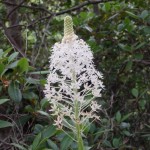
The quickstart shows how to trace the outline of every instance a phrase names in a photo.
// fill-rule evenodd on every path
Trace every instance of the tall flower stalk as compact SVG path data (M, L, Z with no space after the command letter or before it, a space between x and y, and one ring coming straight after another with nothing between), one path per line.
M101 91L103 87L102 80L101 82L102 77L101 73L95 70L93 62L93 55L89 47L82 39L78 39L77 35L74 33L73 26L72 18L70 16L66 16L64 20L64 36L61 42L54 45L52 49L52 53L50 57L50 73L47 79L47 83L44 90L46 98L48 99L51 105L51 109L52 115L56 116L56 119L54 125L63 130L67 128L72 131L74 135L72 138L77 142L78 146L78 150L85 150L83 141L84 131L90 124L94 120L99 118L96 113L102 107L95 100L96 97L101 97Z

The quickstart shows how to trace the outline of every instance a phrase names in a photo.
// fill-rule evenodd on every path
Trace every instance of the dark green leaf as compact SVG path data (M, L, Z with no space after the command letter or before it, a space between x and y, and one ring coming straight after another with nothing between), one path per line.
M140 53L134 55L135 59L139 60L143 59L143 54L138 54Z
M73 139L67 135L66 135L61 142L61 150L67 150L73 141Z
M39 133L35 138L32 144L32 150L37 150L37 148L41 140L41 133Z
M142 12L140 16L143 20L144 19L149 15L149 12L146 10L142 11Z
M133 88L132 91L131 91L133 96L137 98L139 94L138 90L135 88Z
M110 148L112 148L112 146L110 142L106 140L103 142L104 145Z
M116 138L114 138L113 141L113 146L116 148L118 148L120 144L120 139Z
M0 99L0 105L10 100L8 99Z
M13 124L7 121L0 120L0 128L10 127L14 125Z
M49 138L55 134L56 132L56 127L52 125L50 126L43 131L42 134L42 138Z
M17 52L15 52L11 54L8 58L8 62L10 62L14 60L18 55L20 53Z
M39 110L40 111L36 111L42 115L49 117L49 114L47 112Z
M121 114L119 110L116 114L116 118L117 122L120 122L121 120Z
M124 129L123 134L127 136L131 136L132 135L129 131L125 130Z
M133 13L128 11L125 11L128 15L132 17L132 18L139 19L139 17Z
M5 68L5 65L1 63L0 66L0 75L1 75Z
M22 98L22 96L21 92L19 88L19 84L17 82L13 81L9 84L8 91L8 93L10 97L13 101L17 103L21 102Z
M133 62L132 61L128 61L126 67L125 66L125 71L130 71L132 68Z
M52 148L54 150L59 150L59 148L57 146L52 140L48 139L47 142L51 149Z
M129 113L125 115L124 115L121 120L121 121L125 121L127 119L132 115L133 115L133 113Z
M17 65L19 68L20 72L27 72L29 68L29 64L27 58L23 58L21 59L20 59Z

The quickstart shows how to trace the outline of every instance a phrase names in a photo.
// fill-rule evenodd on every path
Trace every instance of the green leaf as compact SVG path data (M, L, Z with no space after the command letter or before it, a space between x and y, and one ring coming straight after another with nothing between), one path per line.
M40 102L41 107L42 109L49 105L49 103L47 99L45 98L43 98Z
M10 62L15 59L18 55L20 53L17 52L15 52L11 54L8 58L8 62Z
M18 60L8 65L7 68L10 69L17 67L18 61Z
M22 98L22 96L21 92L19 88L19 84L17 82L13 81L9 84L8 91L8 93L10 97L13 101L17 103L21 102Z
M132 17L132 18L139 19L139 17L133 13L128 11L125 11L128 15Z
M139 94L138 90L135 88L134 87L131 91L132 95L137 98Z
M57 131L55 126L52 125L50 126L43 131L42 132L42 138L49 138L54 135Z
M118 148L120 144L120 139L116 138L114 138L113 141L113 146L116 148Z
M27 58L24 58L20 59L17 65L19 68L20 72L21 72L24 73L22 72L27 72L29 68L29 64Z
M10 127L14 125L13 124L7 121L0 120L0 128Z
M0 105L10 100L8 99L0 99Z
M110 3L107 2L106 4L105 2L102 8L103 11L108 12L111 8L111 7Z
M50 116L47 112L39 110L40 111L36 111L42 115L49 117Z
M0 75L1 75L5 68L5 65L1 63L0 66Z
M121 114L119 110L116 114L116 119L118 123L121 121Z
M123 43L119 43L118 46L123 50L127 51L131 51L132 49L130 46L122 44Z
M27 105L26 107L25 105L25 111L32 113L34 112L34 110L31 105Z
M36 150L41 140L41 133L39 133L35 138L32 145L32 150Z
M34 93L35 92L30 92L28 91L24 93L23 92L23 97L24 99L33 100L33 99L38 100L39 98L37 97L39 96Z
M150 27L146 26L144 27L144 31L146 34L150 34Z
M124 129L123 134L127 136L131 136L132 135L129 131L125 130Z
M35 124L34 128L34 132L35 134L39 134L43 129L44 127L40 124Z
M61 150L67 150L72 143L73 141L73 139L67 135L66 135L61 142Z
M124 24L119 24L117 27L118 32L119 31L122 31L124 28Z
M57 146L52 140L48 139L47 142L51 149L52 148L54 150L59 150L59 148Z
M139 43L135 48L135 50L136 50L142 47L147 43L145 42L141 42L143 43Z
M146 10L142 11L142 12L140 16L142 19L145 19L149 14L147 10Z
M139 54L135 54L134 57L135 59L139 60L143 59L144 55L143 57L143 54L137 53Z
M102 143L106 146L112 148L112 146L110 142L106 140Z
M130 71L132 68L133 62L132 61L128 61L125 68L125 71Z
M8 49L4 51L3 56L4 57L6 57L8 54L12 49L12 47L8 48Z
M21 116L16 120L16 123L23 126L31 119L33 119L31 118L33 117L28 114Z
M26 79L26 84L36 84L34 85L40 84L40 81L38 79L30 78L30 77Z
M140 108L141 107L144 111L146 103L146 102L147 101L143 99L139 101Z
M122 121L124 121L130 117L133 113L132 112L128 114L123 116L121 120Z

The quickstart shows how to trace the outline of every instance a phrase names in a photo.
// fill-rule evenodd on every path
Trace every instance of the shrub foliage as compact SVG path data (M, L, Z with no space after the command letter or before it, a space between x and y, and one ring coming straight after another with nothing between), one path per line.
M98 114L101 119L86 129L86 138L84 142L87 148L95 150L111 149L127 149L148 150L150 146L150 77L150 8L150 4L149 0L144 1L140 0L101 1L97 0L93 1L73 0L60 1L50 0L13 1L9 0L7 1L0 1L0 38L0 94L0 150L10 149L29 150L46 150L51 149L56 150L77 149L76 143L66 134L52 125L54 121L49 112L50 106L48 102L44 97L43 90L46 80L46 76L48 72L48 57L51 53L51 47L56 42L61 40L63 36L63 19L66 14L72 15L75 32L88 43L93 51L95 67L103 73L105 89L103 90L102 97L98 99L102 105L102 109Z

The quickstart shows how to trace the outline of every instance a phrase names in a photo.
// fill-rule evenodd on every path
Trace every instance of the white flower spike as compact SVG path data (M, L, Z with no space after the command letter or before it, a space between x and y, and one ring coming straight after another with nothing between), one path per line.
M55 125L58 125L59 128L62 128L64 126L72 130L72 126L77 128L77 124L80 126L83 120L87 119L88 120L92 118L94 119L99 117L95 113L102 107L94 101L96 97L101 97L101 91L103 87L102 78L102 74L95 69L93 62L93 56L92 52L90 48L82 39L78 39L77 35L75 35L73 28L73 24L71 16L67 16L64 20L64 36L61 43L57 43L53 46L52 53L50 57L50 74L48 75L47 82L44 92L46 97L49 101L51 105L53 112L52 112L55 116L57 113L57 120L55 121ZM66 126L66 123L69 117L70 120ZM80 132L83 131L82 126L81 127Z

